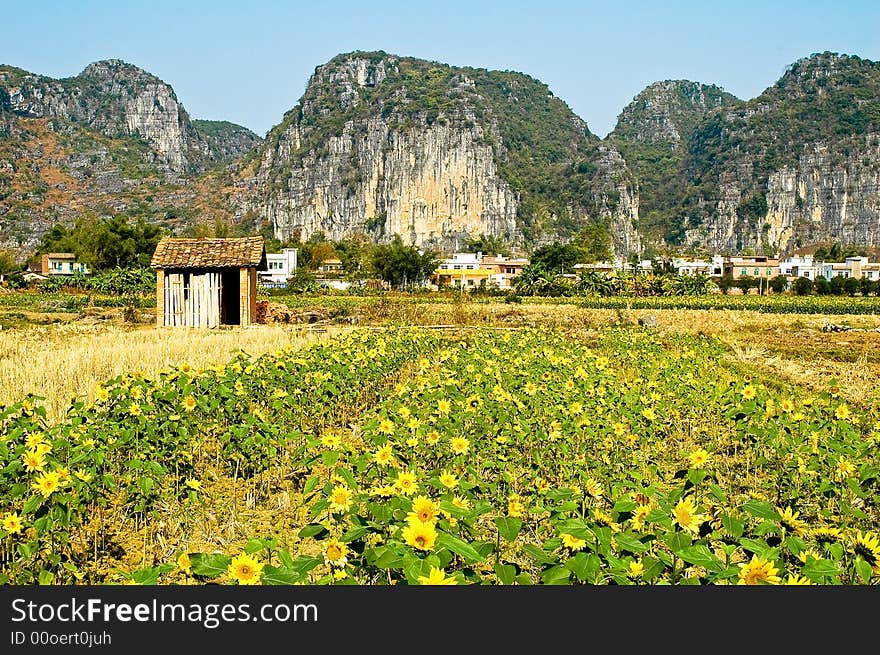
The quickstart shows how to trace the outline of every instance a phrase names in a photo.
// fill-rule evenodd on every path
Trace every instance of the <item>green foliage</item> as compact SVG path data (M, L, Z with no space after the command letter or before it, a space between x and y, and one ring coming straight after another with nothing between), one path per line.
M866 255L866 249L853 245L842 245L835 241L831 246L822 245L817 248L813 256L815 261L828 262L840 262L849 257L857 257Z
M68 276L53 276L39 284L40 291L52 292L64 289L87 291L110 295L127 295L134 294L147 295L154 292L156 283L156 273L148 268L116 268L105 270L93 275L85 275L78 273Z
M14 252L4 249L0 249L0 274L6 274L20 270L22 267L18 262Z
M373 267L378 277L387 282L393 287L402 289L422 285L430 276L437 267L437 262L435 254L431 252L420 253L416 246L405 246L398 234L390 244L380 245L374 249L372 261Z
M716 86L683 81L667 81L650 86L638 95L623 111L609 140L618 148L639 182L639 229L641 234L650 239L663 239L671 243L681 243L686 227L694 227L680 205L687 192L690 182L682 168L688 142L691 136L712 109L733 106L741 101ZM678 136L678 140L665 131L658 131L655 121L657 106L665 108L668 117Z
M71 229L58 222L43 236L40 247L40 252L70 252L76 255L77 261L87 264L94 272L115 267L147 266L162 234L162 228L139 217L132 225L127 216L119 214L110 218L100 218L93 214L87 214L78 218Z
M802 296L809 295L813 292L814 284L811 279L804 277L798 277L792 285L792 291L798 296Z
M829 290L832 295L843 295L845 290L845 278L839 275L831 278L829 282Z
M481 234L476 237L469 237L465 242L463 251L473 253L481 252L485 255L509 256L512 253L509 245L504 237L499 235L489 235Z
M730 289L734 287L734 280L732 275L728 273L720 277L717 284L721 292L726 295Z
M774 293L782 293L787 290L789 284L788 280L785 276L781 275L777 275L769 280L769 285Z
M843 289L844 292L851 297L856 295L859 291L860 287L860 284L858 279L851 277L849 277L844 280Z
M533 252L531 259L531 263L555 274L572 272L574 264L582 262L582 249L571 243L553 243L539 248Z

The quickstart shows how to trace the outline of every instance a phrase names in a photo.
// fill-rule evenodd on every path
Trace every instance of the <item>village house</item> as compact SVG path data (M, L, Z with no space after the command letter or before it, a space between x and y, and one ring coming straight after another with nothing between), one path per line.
M574 265L573 268L576 273L586 272L601 273L608 275L619 270L623 270L622 262L601 261L600 262L588 263L579 263Z
M452 257L439 260L438 266L435 270L433 276L439 288L450 286L455 288L470 289L488 286L488 280L497 270L493 267L487 268L483 266L483 259L481 251L476 253L453 253Z
M288 280L297 270L298 262L298 248L284 248L281 253L266 253L266 259L267 269L264 271L258 271L258 278L261 286L269 287L282 288L287 286Z
M826 279L830 280L834 277L841 276L845 278L851 277L857 279L866 278L870 280L880 280L880 263L873 263L869 261L868 257L855 256L846 258L845 262L824 262L820 263L821 273Z
M336 276L341 276L344 272L342 261L337 258L328 258L321 261L317 267L318 274L325 277Z
M528 258L519 258L496 255L491 256L478 253L453 253L451 257L440 259L432 277L438 288L449 287L465 289L490 288L505 290L513 289L513 281L529 263Z
M763 256L744 256L742 257L731 257L725 258L723 269L723 275L728 275L735 279L746 277L751 277L767 279L774 277L780 274L780 264L779 260Z
M529 265L529 259L525 258L513 258L495 255L497 256L487 256L482 258L481 267L487 269L494 269L495 272L489 275L488 282L489 286L503 290L508 290L513 288L513 282L514 278L521 274L524 268Z
M811 280L815 280L817 276L821 274L820 267L822 266L815 263L812 255L804 255L802 256L793 256L780 262L780 274L790 279L794 278L803 277Z
M71 275L76 273L89 274L90 270L86 265L76 261L76 256L72 253L47 253L42 255L41 260L41 267L40 274L44 276Z
M150 266L156 270L157 326L214 327L221 325L251 325L256 319L257 271L266 271L266 255L263 237L238 238L162 238L153 255Z
M691 260L684 258L673 258L671 262L673 270L679 275L693 275L719 276L723 275L725 258L722 256L713 256L710 261L702 259Z

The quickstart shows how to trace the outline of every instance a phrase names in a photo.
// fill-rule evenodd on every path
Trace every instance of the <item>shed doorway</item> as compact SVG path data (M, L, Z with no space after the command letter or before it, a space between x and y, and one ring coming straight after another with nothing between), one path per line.
M228 269L221 272L221 323L225 325L240 325L239 269Z

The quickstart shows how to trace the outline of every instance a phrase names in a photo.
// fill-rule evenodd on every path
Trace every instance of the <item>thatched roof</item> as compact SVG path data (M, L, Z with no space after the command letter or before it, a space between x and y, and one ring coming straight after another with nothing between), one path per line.
M159 243L153 255L150 266L154 269L252 267L262 270L266 270L266 256L263 237L230 238L163 238Z

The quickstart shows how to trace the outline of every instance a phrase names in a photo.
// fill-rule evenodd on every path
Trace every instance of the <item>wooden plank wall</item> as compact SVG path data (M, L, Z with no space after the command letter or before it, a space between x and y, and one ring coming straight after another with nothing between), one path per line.
M201 274L181 273L164 273L164 304L162 313L165 326L205 327L210 328L217 327L220 323L221 277L220 272L209 272Z

